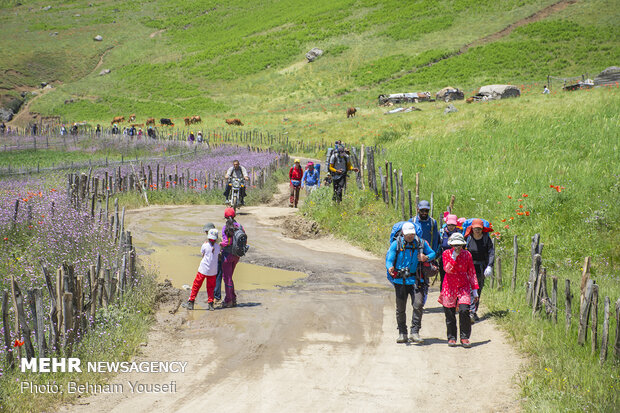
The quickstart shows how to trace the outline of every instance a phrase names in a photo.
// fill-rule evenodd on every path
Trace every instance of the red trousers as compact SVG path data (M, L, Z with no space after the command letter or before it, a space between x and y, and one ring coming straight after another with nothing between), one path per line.
M206 285L208 297L208 302L210 303L214 301L214 291L216 283L216 279L217 275L208 276L201 273L197 271L196 277L193 284L190 296L189 301L194 301L206 277Z

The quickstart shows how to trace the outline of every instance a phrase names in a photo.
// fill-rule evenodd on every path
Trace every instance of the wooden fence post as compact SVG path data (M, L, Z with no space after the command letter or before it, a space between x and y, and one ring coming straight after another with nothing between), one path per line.
M588 280L586 287L586 291L583 302L580 309L580 318L578 334L578 344L584 345L585 341L587 337L587 331L589 315L590 306L592 297L594 281Z
M580 298L580 304L582 304L583 303L585 291L587 283L590 278L590 257L586 257L585 259L582 273L580 291L581 291Z
M408 190L408 194L409 210L409 219L412 219L413 217L412 197L412 195L411 190Z
M34 347L31 341L31 331L29 325L27 321L23 303L24 299L22 298L24 297L18 285L15 281L13 277L11 277L11 281L13 285L14 290L14 294L16 305L16 317L19 321L20 329L17 330L19 335L19 331L21 331L23 338L26 355L28 360L32 359L35 355Z
M616 317L616 337L614 347L615 356L620 359L620 298L616 301L615 305Z
M43 303L42 292L40 288L35 288L33 291L35 301L36 315L36 322L37 326L36 331L36 337L39 357L47 357L47 351L48 353L47 345L45 337L45 320L43 314Z
M592 293L591 314L591 352L593 356L596 351L597 347L598 333L598 285L594 284Z
M56 294L54 286L52 282L52 278L42 261L40 261L49 295L50 295L50 309L49 316L51 327L50 331L49 350L50 352L57 351L58 347L58 336L59 336L57 320L57 303Z
M553 276L552 279L553 284L552 289L552 296L551 300L552 310L552 319L554 324L557 324L557 320L558 300L558 278L555 276Z
M513 242L513 252L514 256L513 265L513 269L511 285L511 290L514 291L516 287L517 272L518 262L518 246L517 235L514 235Z
M501 257L498 257L497 260L497 289L501 289L502 285L502 262Z
M532 264L532 268L530 274L530 278L528 283L528 287L526 300L528 305L533 305L536 290L540 273L541 261L541 256L538 254L534 254Z
M73 294L69 292L65 292L63 295L63 311L64 327L63 348L66 356L71 356L72 351L73 331Z
M602 336L601 340L600 363L602 364L606 361L607 355L608 339L609 335L610 313L610 298L606 295L604 302L604 318Z
M4 344L7 349L11 349L12 345L10 335L10 330L8 314L8 307L9 297L7 291L2 291L2 324L3 328ZM14 368L13 352L7 352L6 355L7 369L10 370Z
M566 278L565 283L565 321L566 325L565 330L568 335L568 331L569 333L571 323L572 315L572 296L570 288L570 280Z

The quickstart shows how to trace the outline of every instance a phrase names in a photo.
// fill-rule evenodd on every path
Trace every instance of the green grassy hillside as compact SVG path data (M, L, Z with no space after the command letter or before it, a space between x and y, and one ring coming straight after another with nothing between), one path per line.
M294 1L225 2L160 0L140 3L107 0L62 2L45 11L46 3L31 1L16 2L4 0L0 13L0 33L5 40L0 46L0 90L10 93L37 86L41 81L54 82L57 88L34 101L30 110L59 115L68 120L104 121L114 115L136 113L140 122L146 117L180 117L195 114L203 116L229 114L248 116L248 113L282 109L310 100L362 104L382 93L409 90L436 90L448 84L471 90L485 83L531 83L544 80L547 75L566 76L595 73L617 62L620 46L617 22L620 12L617 1L597 0L564 5L541 21L521 26L505 37L456 53L465 45L496 32L556 2L547 0L451 1L422 0L411 2L365 0L300 2ZM314 63L307 64L303 54L316 45L327 52ZM108 76L97 75L105 68L113 70ZM96 34L103 35L103 42L92 41ZM72 97L76 103L63 104ZM280 126L273 122L267 122L267 126Z

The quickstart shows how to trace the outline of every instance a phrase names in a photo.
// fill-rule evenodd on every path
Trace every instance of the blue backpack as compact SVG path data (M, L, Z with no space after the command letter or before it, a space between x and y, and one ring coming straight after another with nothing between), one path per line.
M401 221L394 224L392 228L389 240L390 245L395 239L401 235L402 235L402 227L406 222L410 222L414 224L414 227L416 232L416 236L419 238L423 237L422 236L422 229L419 223L414 222L411 220L407 221Z
M470 218L463 222L462 227L462 232L463 236L465 234L467 229L472 223L475 218ZM482 219L485 232L488 232L488 229L492 227L489 221Z

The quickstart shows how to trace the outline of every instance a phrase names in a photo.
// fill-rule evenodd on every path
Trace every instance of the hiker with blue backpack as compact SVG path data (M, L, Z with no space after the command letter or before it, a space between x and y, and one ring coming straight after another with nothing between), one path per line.
M392 283L395 289L396 303L396 318L399 334L397 343L423 343L423 339L419 336L425 298L428 290L428 279L423 276L419 264L435 259L435 253L425 241L420 238L421 229L411 222L407 221L395 224L390 237L390 246L386 256L387 279ZM410 337L407 336L406 313L407 296L411 297L413 312L411 324Z
M477 281L479 286L478 297L480 297L484 284L485 278L492 277L495 253L493 243L489 235L492 230L491 224L480 219L472 219L470 226L467 220L464 224L465 231L466 249L471 253L476 273ZM470 317L472 322L480 321L477 313L480 301L478 299L474 304L473 300L470 306Z
M440 235L438 229L436 220L429 216L430 210L430 202L423 200L419 202L417 207L418 213L413 220L414 224L419 225L422 231L421 238L427 242L435 253L435 256L439 257L440 249ZM422 264L422 270L427 277L428 278L435 276L439 271L439 267L432 259Z
M247 237L243 228L235 219L236 214L233 208L227 207L224 212L226 223L222 230L222 242L220 243L222 250L222 275L225 287L225 297L221 308L237 307L237 299L234 288L233 274L240 257L244 255L249 247L247 245Z
M441 240L439 253L438 258L440 262L439 268L440 272L440 290L442 286L445 276L445 270L443 264L443 252L451 248L449 242L450 236L455 233L459 232L458 227L458 222L457 215L445 213L447 214L445 219L446 223L440 230L440 240Z

